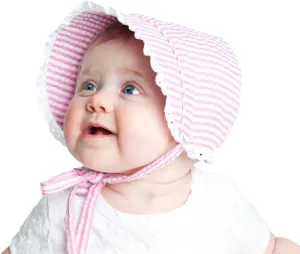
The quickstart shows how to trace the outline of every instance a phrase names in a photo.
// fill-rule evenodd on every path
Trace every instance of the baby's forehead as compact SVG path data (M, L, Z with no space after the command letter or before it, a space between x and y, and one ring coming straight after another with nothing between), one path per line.
M83 58L83 61L80 69L80 73L88 71L87 69L97 69L97 66L113 65L117 68L123 70L132 70L133 73L140 73L142 77L142 75L151 76L154 78L154 73L151 67L150 61L150 57L144 55L143 50L143 42L133 37L131 37L127 40L124 41L124 38L116 37L108 39L104 37L98 36L94 42L90 46Z
M115 23L114 23L105 28L102 32L97 35L95 39L93 44L96 43L98 43L110 41L116 39L124 43L129 41L131 39L135 38L134 36L134 32L131 31L128 26L122 24L118 22L117 22Z

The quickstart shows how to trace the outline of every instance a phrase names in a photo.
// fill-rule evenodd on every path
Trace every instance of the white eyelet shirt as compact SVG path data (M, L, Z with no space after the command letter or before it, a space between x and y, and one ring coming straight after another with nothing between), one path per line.
M231 179L219 174L204 173L194 168L192 172L193 179L190 196L185 205L167 213L150 215L141 215L127 214L116 210L109 205L100 194L96 206L95 214L87 251L88 254L180 254L186 253L191 254L264 254L270 237L270 232L267 224L263 222L255 210L241 194ZM11 254L66 254L66 238L65 233L66 229L64 221L68 196L70 189L43 197L25 221L20 230L12 240L10 246ZM74 206L76 224L86 197L77 195L75 199Z

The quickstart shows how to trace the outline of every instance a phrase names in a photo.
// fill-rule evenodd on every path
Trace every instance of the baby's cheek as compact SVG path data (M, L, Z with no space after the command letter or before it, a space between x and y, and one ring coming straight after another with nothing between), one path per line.
M81 107L79 107L79 105L75 103L71 103L69 106L65 116L64 123L64 132L65 140L67 144L72 144L74 140L79 134L82 123L83 117L81 113Z

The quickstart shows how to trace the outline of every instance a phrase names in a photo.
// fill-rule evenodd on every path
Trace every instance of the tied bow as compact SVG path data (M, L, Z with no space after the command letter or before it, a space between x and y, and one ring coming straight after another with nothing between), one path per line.
M84 168L78 168L60 174L50 179L45 182L41 183L42 194L46 195L64 190L68 188L72 188L69 194L65 220L67 239L67 253L72 254L84 254L87 246L91 228L92 220L95 208L95 200L105 184L104 173L95 172ZM73 201L75 194L80 195L87 195L87 198L83 208L81 216L76 231L75 230Z
M86 254L90 234L95 210L96 199L106 183L114 184L116 183L127 182L142 178L142 177L163 167L168 164L180 155L184 151L183 147L179 144L168 153L164 155L135 173L129 176L120 174L105 174L84 168L78 168L60 174L41 183L42 194L47 195L71 188L68 198L67 210L65 218L67 241L67 254ZM80 219L76 229L75 230L74 214L73 201L75 195L87 195L85 203L83 207Z

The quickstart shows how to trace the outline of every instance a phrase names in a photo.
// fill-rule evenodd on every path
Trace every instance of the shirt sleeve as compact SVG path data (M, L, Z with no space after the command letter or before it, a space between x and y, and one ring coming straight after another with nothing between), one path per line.
M33 209L21 227L18 233L14 237L11 242L10 247L11 254L50 254L50 251L48 241L49 224L48 215L48 200L47 196L43 196L40 200L36 206Z
M264 254L268 245L270 238L270 231L268 226L260 217L255 209L239 190L232 179L229 179L228 193L231 206L230 205L230 209L231 216L229 216L229 220L231 223L231 229L229 234L231 239L234 244L233 250L234 249L233 253L240 254L238 253L249 254Z

